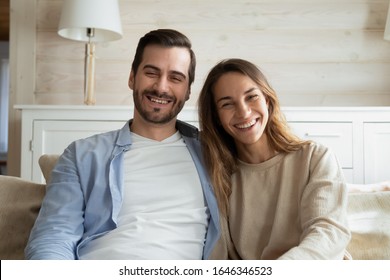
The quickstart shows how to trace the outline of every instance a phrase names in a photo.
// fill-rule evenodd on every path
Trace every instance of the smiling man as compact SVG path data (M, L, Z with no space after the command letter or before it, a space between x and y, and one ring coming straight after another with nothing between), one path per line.
M144 136L157 140L161 140L172 134L175 130L176 117L183 107L190 95L190 84L194 79L190 80L189 67L191 63L191 56L188 49L181 47L166 47L153 44L145 47L143 54L143 61L137 67L133 66L130 76L129 82L129 86L133 91L133 96L135 107L134 119L131 127L132 131Z
M94 136L71 143L61 156L53 172L40 213L32 231L25 251L27 259L197 259L208 258L219 236L218 207L210 184L203 167L197 128L176 119L190 95L190 87L194 80L196 60L188 38L175 30L159 29L150 32L140 39L130 73L129 86L133 91L134 105L134 116L122 129Z

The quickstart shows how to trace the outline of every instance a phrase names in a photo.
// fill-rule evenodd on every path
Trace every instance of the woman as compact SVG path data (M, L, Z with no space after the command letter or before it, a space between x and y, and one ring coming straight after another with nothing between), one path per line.
M218 259L342 259L349 256L345 249L350 239L346 213L347 194L346 185L338 161L329 149L319 144L301 140L289 131L287 123L281 111L277 96L260 70L252 63L239 59L228 59L217 64L210 72L201 91L199 99L199 117L202 134L202 141L205 163L214 186L219 205L222 215L221 219L222 235L212 257Z

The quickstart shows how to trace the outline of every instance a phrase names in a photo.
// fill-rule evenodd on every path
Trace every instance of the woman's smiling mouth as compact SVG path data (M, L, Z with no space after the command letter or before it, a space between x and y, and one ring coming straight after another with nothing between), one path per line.
M237 124L233 126L239 129L247 129L253 126L257 121L257 119L254 119L248 122Z

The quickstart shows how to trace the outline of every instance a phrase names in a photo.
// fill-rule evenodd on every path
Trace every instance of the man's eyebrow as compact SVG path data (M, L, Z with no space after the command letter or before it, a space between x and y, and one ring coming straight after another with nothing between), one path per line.
M157 71L161 71L160 70L159 68L155 66L150 64L146 64L143 68L144 69L150 68Z

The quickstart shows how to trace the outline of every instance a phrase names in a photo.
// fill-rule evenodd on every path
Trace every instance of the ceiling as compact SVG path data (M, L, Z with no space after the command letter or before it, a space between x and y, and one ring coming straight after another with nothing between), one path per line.
M9 37L10 15L10 0L0 0L0 41L9 41Z

